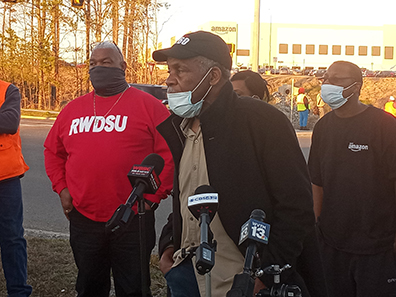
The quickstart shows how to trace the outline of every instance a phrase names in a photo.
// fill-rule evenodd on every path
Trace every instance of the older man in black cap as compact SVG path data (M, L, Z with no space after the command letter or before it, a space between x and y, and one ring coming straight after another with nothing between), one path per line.
M306 292L305 284L294 268L297 256L301 253L303 240L314 225L314 218L310 182L306 164L293 129L287 118L278 110L264 102L250 98L240 99L234 91L229 79L232 62L227 45L219 36L202 30L184 35L171 48L154 51L153 58L157 61L167 61L169 72L167 80L169 105L173 114L157 128L166 140L173 154L175 165L173 212L161 235L159 250L161 258L160 266L166 277L172 296L194 296L205 295L204 277L196 274L189 256L185 257L181 250L196 247L200 242L199 222L190 213L187 206L188 197L194 194L196 188L202 185L210 185L219 193L219 210L210 225L217 243L215 265L211 272L212 282L212 295L224 297L232 284L234 275L242 272L245 250L238 245L241 226L248 220L253 209L263 209L267 215L266 222L272 226L268 245L264 246L260 255L262 268L276 263L280 265L290 264L293 268L284 272L281 279L286 283L299 285ZM273 285L273 276L265 275L256 281L255 292Z

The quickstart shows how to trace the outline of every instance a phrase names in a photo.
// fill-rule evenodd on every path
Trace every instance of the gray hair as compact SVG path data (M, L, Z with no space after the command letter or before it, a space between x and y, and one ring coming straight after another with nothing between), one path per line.
M220 68L220 69L222 73L222 77L227 80L229 80L231 75L229 70L217 62L202 56L198 56L194 58L197 63L198 63L200 70L201 73L204 74L212 67L216 66L216 67Z
M91 53L95 51L94 50L102 48L103 49L112 49L120 55L121 61L124 61L124 57L119 47L112 41L104 41L94 44L94 46L91 52Z

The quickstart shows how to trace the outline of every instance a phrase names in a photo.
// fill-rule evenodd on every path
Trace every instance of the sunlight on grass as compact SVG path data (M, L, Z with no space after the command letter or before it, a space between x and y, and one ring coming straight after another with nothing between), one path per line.
M77 296L74 289L77 272L77 269L75 265L72 252L68 240L64 239L53 239L30 237L26 237L28 248L28 282L33 288L32 297L56 297L60 296L67 297L72 297ZM151 277L152 283L151 287L153 296L158 297L166 296L166 286L164 278L158 268L158 255L152 255L151 264ZM6 296L6 286L3 272L0 266L0 296Z

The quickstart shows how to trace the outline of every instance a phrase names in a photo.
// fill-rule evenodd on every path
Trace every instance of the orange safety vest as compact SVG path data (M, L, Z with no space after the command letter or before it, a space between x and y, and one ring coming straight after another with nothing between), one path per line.
M391 114L395 117L396 117L396 109L395 107L396 103L393 101L389 101L385 104L384 108L384 112L385 111Z
M13 134L6 134L4 133L0 134L0 181L10 178L22 175L30 168L26 164L23 157L21 147L21 141L19 131L19 127L17 133ZM0 108L5 101L5 96L8 86L11 84L0 80Z

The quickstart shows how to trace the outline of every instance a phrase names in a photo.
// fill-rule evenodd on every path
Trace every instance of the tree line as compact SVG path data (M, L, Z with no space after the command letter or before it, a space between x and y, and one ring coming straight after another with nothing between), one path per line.
M1 31L0 38L1 45L0 52L0 69L1 79L15 84L21 90L22 100L22 108L57 110L66 102L90 91L88 72L90 51L97 42L111 40L119 46L129 67L126 73L127 81L131 83L156 83L151 80L148 64L151 58L150 48L157 45L157 25L156 14L162 8L167 8L168 3L157 3L157 0L85 0L83 6L79 8L72 6L71 0L19 0L15 3L11 2L0 2Z

